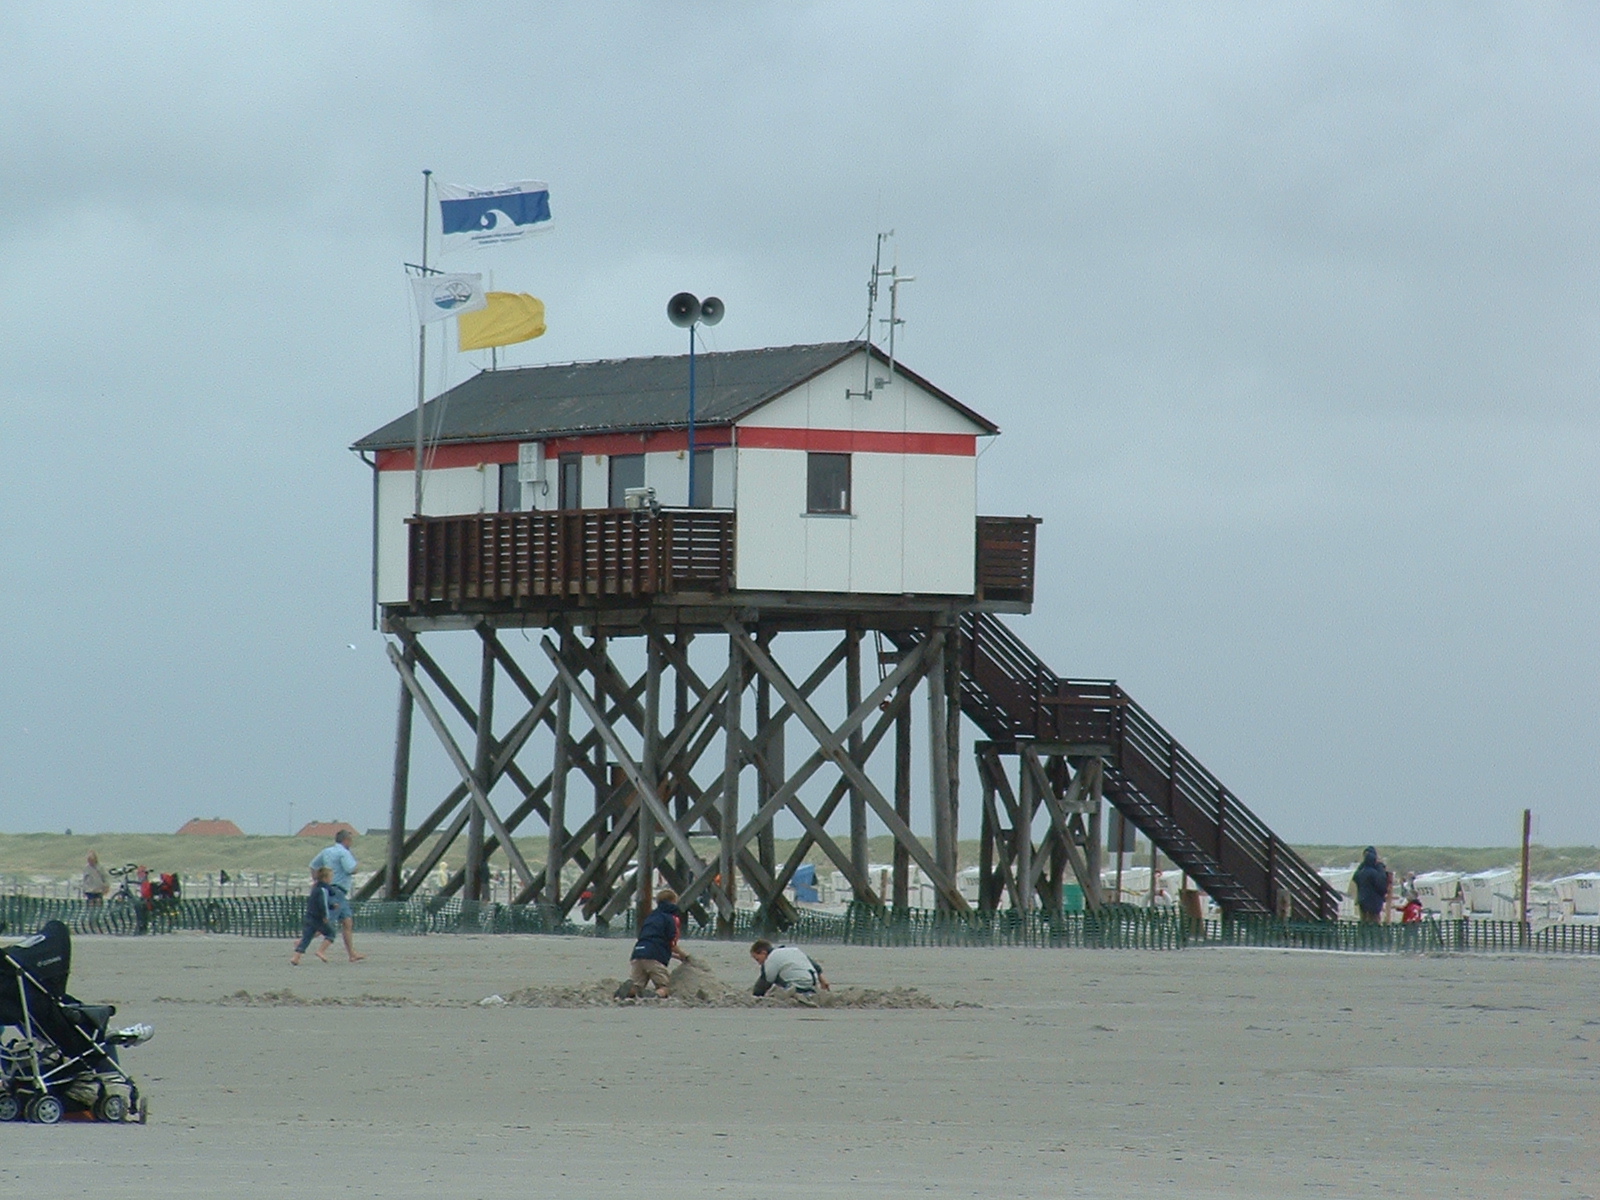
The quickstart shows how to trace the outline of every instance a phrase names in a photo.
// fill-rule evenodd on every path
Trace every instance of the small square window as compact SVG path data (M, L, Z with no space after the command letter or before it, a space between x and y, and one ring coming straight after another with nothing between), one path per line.
M811 514L848 514L851 510L851 458L850 454L812 452L807 454L807 512Z
M622 508L626 506L626 493L628 489L645 487L645 456L641 454L609 456L609 508Z

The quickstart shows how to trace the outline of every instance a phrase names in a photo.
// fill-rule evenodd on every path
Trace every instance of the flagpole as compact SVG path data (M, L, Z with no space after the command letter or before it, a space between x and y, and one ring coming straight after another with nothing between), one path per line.
M419 313L419 335L417 401L414 436L414 516L422 517L423 423L423 410L425 395L426 322L422 321ZM428 211L431 170L423 169L424 191L422 213L422 242L421 273L424 278L428 273Z
M687 436L689 492L687 503L689 507L695 507L695 485L696 481L695 458L695 426L696 422L695 399L695 326L692 322L689 328L690 335L689 356L689 399Z

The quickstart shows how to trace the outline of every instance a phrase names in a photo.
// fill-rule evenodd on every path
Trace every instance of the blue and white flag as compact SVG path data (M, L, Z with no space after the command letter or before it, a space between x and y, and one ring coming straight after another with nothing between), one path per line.
M488 304L481 273L467 274L435 274L411 279L420 322L427 323L486 308Z
M522 181L490 189L473 189L440 183L438 189L445 250L462 246L490 246L514 241L549 227L551 220L548 184L536 181Z

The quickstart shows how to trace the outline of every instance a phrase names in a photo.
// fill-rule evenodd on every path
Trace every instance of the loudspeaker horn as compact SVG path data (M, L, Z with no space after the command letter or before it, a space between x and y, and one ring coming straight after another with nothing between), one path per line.
M687 292L679 292L668 301L667 313L672 324L681 328L688 328L701 318L701 304L697 297Z
M713 296L705 299L700 306L700 321L709 326L713 326L720 322L725 313L725 306L719 298Z

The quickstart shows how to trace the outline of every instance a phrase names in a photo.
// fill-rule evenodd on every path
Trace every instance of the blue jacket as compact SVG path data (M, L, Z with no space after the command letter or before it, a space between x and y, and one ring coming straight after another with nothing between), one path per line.
M318 880L313 885L307 899L305 921L310 927L319 928L329 923L330 905L330 885Z
M1357 901L1359 908L1368 913L1378 913L1382 911L1389 889L1389 876L1386 866L1379 860L1375 848L1368 847L1364 853L1362 862L1353 876L1357 889Z
M631 955L631 959L652 959L665 965L670 963L672 950L678 939L679 930L676 904L662 903L645 919L640 928L640 935Z

